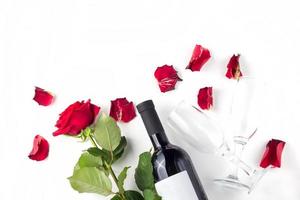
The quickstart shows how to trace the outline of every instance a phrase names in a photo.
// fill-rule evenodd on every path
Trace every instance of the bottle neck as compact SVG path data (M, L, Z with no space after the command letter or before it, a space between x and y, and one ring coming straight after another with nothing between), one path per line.
M141 116L145 126L154 148L157 149L167 145L169 142L157 113L154 106L153 102L150 100L144 102L137 105L137 108Z
M155 134L149 135L150 139L155 150L159 149L168 145L169 143L169 141L165 133L163 132L159 133L157 133Z

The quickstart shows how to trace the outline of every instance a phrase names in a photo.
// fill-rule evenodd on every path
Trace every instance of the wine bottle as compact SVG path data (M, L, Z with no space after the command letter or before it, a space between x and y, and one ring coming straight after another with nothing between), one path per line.
M166 135L156 111L152 100L148 100L137 105L137 108L141 116L154 148L154 152L152 156L153 173L155 181L155 186L158 193L162 198L164 200L207 200L207 197L200 181L189 156L184 150L170 143Z

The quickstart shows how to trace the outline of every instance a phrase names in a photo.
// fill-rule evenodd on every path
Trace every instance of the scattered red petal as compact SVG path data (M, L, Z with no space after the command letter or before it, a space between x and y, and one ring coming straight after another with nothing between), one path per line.
M178 81L182 81L182 80L178 75L176 70L174 69L172 65L164 65L162 66L157 68L154 74L154 75L158 82L159 86L161 92L166 92L174 89L177 82Z
M41 136L40 135L36 135L34 138L33 147L28 157L32 160L41 161L47 158L49 153L49 144L47 140Z
M127 102L129 101L125 98L118 98L112 101L111 100L110 116L114 118L117 121L129 122L130 121L136 116L135 109L133 103L134 102Z
M186 69L190 69L192 71L200 71L203 66L210 58L211 57L210 52L209 50L205 48L200 45L196 45L193 52L192 56L188 65L186 68Z
M276 167L280 168L281 166L281 162L282 152L285 145L285 142L280 140L272 139L267 143L266 148L264 154L260 163L260 165L262 168L266 168L271 165L272 167Z
M233 55L230 60L228 64L227 65L227 70L226 77L230 79L234 79L238 80L239 79L243 76L241 71L240 68L239 59L240 55L238 53L237 55Z
M83 101L80 102L78 101L74 103L69 106L61 113L59 118L57 121L55 126L59 129L52 134L55 136L64 134L67 135L77 135L84 129L93 123L98 114L101 108L96 105L90 103L90 99L85 102Z
M201 109L206 110L210 109L211 108L213 104L212 87L204 87L199 90L198 97L198 105L199 105Z
M37 87L35 87L35 95L33 99L34 100L40 105L44 106L48 106L49 105L53 102L54 98L54 96L49 92L44 90L44 89Z

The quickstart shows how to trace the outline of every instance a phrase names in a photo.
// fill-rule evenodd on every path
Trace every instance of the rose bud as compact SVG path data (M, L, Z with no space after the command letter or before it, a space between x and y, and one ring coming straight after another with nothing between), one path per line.
M66 135L70 135L75 136L77 135L83 130L94 122L100 110L100 107L90 103L90 100L85 101L87 102L82 101L80 102L78 101L72 104L68 107L61 113L59 118L57 121L55 126L59 129L52 134L55 136L64 134Z

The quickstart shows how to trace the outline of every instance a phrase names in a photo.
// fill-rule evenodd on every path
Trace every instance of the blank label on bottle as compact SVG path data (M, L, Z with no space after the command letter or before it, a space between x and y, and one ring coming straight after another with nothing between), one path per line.
M155 186L159 195L161 196L163 200L182 200L186 199L191 200L198 200L198 198L195 191L194 190L192 183L187 173L187 171L183 171L179 173L165 179L156 183Z

